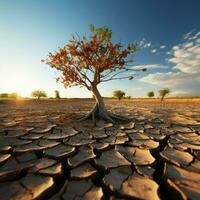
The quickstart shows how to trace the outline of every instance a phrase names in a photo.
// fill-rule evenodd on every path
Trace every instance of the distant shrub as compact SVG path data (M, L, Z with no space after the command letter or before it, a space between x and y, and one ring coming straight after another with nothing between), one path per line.
M18 93L1 93L0 96L0 98L7 98L12 99L16 99L20 97Z
M147 94L147 95L149 98L154 97L154 92L153 91L149 91Z
M56 99L60 99L60 92L57 90L55 90L55 97Z
M0 96L0 98L8 98L8 93L1 93Z

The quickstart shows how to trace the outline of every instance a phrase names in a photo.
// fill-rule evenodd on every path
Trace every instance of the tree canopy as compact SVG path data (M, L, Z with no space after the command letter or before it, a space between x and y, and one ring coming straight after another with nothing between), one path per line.
M149 91L147 94L147 95L149 98L154 97L154 92L153 91Z
M170 93L170 89L168 88L164 88L160 90L159 91L159 96L161 97L161 101L163 101L164 97L168 94Z
M137 44L129 44L125 49L121 43L112 44L111 40L112 36L112 31L106 27L95 28L92 24L90 28L92 34L89 38L77 36L73 36L69 43L57 51L53 53L50 52L46 59L42 61L48 64L52 67L60 71L61 75L57 79L57 81L61 81L65 87L79 85L84 86L91 91L91 83L98 84L102 82L119 79L132 79L133 75L119 76L128 72L141 71L133 68L133 60L126 60L127 56L131 54L135 54L137 50ZM141 69L144 71L147 69Z
M120 90L117 90L113 92L113 96L117 98L119 100L120 100L125 96L125 92L124 92Z
M45 91L41 90L34 90L31 94L32 97L35 97L39 99L42 97L47 97L47 95Z

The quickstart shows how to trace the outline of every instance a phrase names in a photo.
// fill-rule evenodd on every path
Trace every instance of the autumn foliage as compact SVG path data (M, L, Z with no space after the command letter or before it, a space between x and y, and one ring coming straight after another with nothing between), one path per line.
M73 37L68 44L58 50L57 52L53 53L50 52L47 59L42 61L47 63L53 68L58 70L63 74L56 79L62 82L65 87L70 86L77 85L81 85L87 87L90 91L90 83L95 81L97 85L101 82L106 81L106 78L114 79L115 75L111 76L111 75L118 70L122 70L126 71L126 65L127 61L125 60L129 54L136 52L136 45L130 45L125 49L120 43L114 44L110 41L112 35L109 29L102 28L100 32L98 29L87 39L86 37L81 38L77 38ZM90 73L94 77L89 78ZM132 79L131 75L129 78Z
M122 79L126 79L133 80L133 75L129 72L138 71L133 69L132 60L128 58L130 54L134 54L137 50L137 46L134 44L129 44L126 48L120 43L115 43L115 44L111 41L112 35L112 31L106 27L96 28L92 25L90 27L91 35L88 37L73 36L71 40L64 47L60 48L54 53L50 52L45 60L42 61L61 72L57 80L63 83L65 87L72 86L83 86L92 91L95 97L98 109L96 109L98 113L105 113L105 107L101 96L98 91L97 86L99 83L113 80ZM127 76L127 71L129 73Z

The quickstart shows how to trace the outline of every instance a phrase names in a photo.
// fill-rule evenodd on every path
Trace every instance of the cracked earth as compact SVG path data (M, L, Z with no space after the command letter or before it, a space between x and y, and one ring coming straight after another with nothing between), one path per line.
M167 100L162 103L156 100L134 101L126 101L120 102L106 100L107 108L115 113L134 118L131 123L114 125L99 120L94 128L92 121L78 122L73 118L85 114L95 102L84 100L62 100L26 101L0 103L0 200L20 200L41 199L60 200L83 199L93 200L104 199L143 199L147 200L170 199L181 199L200 200L200 104L199 100L193 101L177 100Z

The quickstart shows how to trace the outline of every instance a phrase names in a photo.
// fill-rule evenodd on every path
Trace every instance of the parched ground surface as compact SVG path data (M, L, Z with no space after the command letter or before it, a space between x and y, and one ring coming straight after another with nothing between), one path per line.
M103 199L145 199L149 200L166 199L183 199L200 200L200 101L195 99L191 100L167 100L161 104L158 100L142 100L119 101L107 100L106 104L112 112L133 118L132 123L115 125L98 120L96 128L91 121L79 122L72 119L89 111L94 102L87 100L58 100L32 101L4 102L0 103L0 200L6 200L53 199L57 200L88 199L94 200Z

